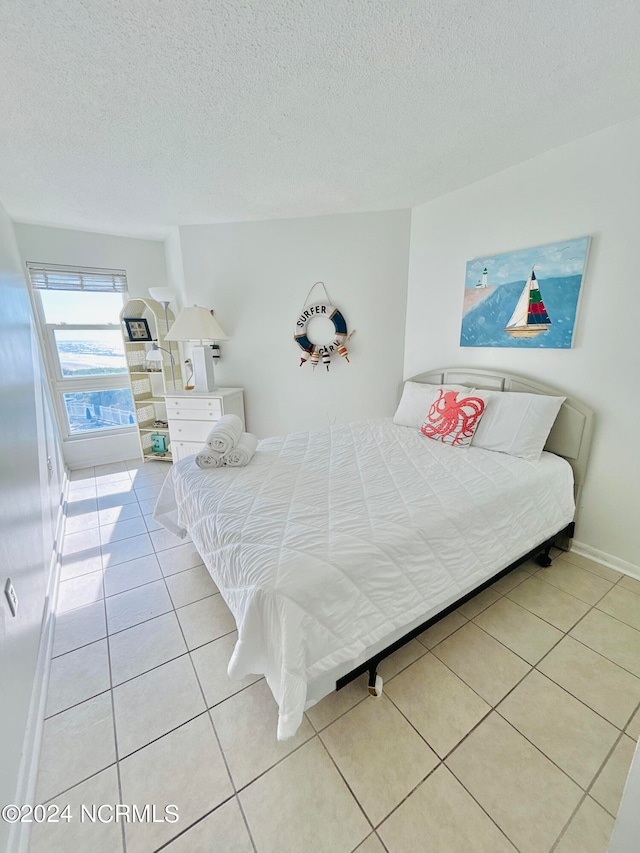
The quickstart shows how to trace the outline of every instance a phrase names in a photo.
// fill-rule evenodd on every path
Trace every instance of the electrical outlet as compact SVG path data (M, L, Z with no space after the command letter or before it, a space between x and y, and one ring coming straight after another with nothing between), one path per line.
M10 578L8 578L5 587L5 594L8 601L11 612L14 617L16 616L18 607L18 600L16 592L14 587Z

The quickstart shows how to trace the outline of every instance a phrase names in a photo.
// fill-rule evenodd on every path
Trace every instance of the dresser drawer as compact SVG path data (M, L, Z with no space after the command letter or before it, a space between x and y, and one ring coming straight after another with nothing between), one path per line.
M221 416L220 410L213 409L205 410L186 409L182 408L173 410L167 407L167 416L169 420L174 419L178 420L199 421L207 422L212 424L219 420Z
M203 420L196 421L194 420L185 421L181 420L174 420L169 418L169 428L171 440L198 442L202 447L214 424Z
M202 448L203 444L199 442L177 441L172 441L171 446L172 457L174 461L179 461L187 456L198 453Z
M168 396L166 399L167 410L169 418L176 417L195 419L207 419L211 418L215 420L219 419L222 415L222 401L218 398L197 398L183 397L177 398Z

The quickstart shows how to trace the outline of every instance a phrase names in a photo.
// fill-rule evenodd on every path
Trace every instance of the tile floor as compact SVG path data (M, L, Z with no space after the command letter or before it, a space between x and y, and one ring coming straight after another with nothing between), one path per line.
M529 563L507 575L388 659L381 668L386 690L379 700L368 696L363 678L311 708L295 738L282 744L275 741L276 707L263 679L230 682L225 668L235 641L234 622L191 542L181 543L152 521L151 512L167 466L134 462L74 472L70 485L56 628L36 801L70 806L74 822L33 825L31 852L149 853L163 848L172 853L351 853L453 853L519 851L526 853L605 853L640 726L640 583L569 552L545 570ZM79 822L79 806L117 804L156 805L156 822ZM164 805L178 806L179 822L162 822Z

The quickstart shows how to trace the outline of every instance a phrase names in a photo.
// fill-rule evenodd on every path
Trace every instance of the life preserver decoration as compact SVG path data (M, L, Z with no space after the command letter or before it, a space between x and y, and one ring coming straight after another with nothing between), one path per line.
M294 338L303 352L300 363L300 367L308 360L314 369L321 359L328 372L332 353L336 352L349 363L348 352L346 345L348 338L346 322L341 312L333 306L327 303L316 303L305 307L296 321L296 326ZM332 342L326 345L314 345L307 336L307 328L309 321L316 317L326 317L334 324L334 338Z

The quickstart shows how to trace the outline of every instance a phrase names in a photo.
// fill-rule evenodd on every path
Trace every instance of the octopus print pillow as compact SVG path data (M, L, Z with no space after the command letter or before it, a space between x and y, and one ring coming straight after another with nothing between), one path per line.
M465 396L465 392L460 392L439 388L436 400L432 404L420 431L427 437L457 447L465 447L470 444L484 412L486 401L482 395L475 393L471 396Z

